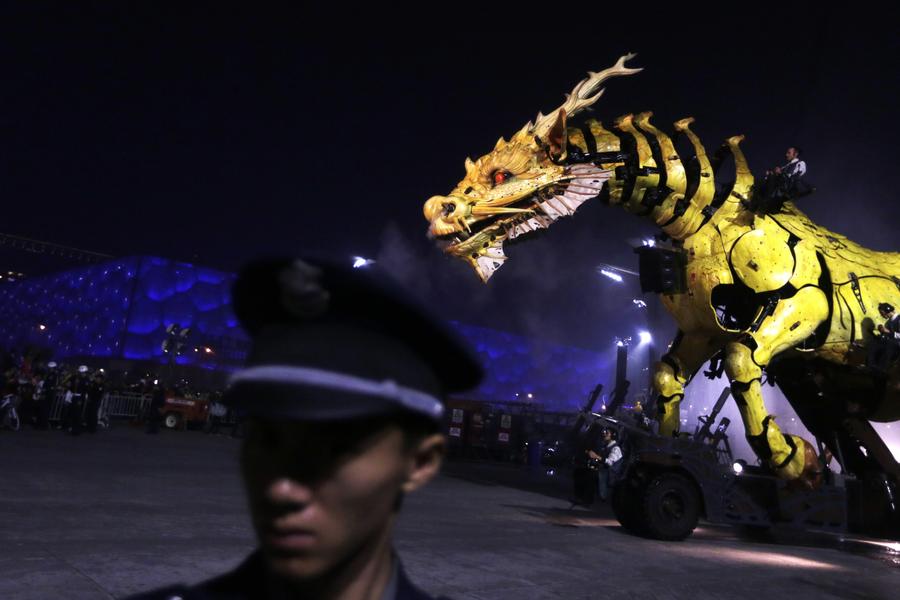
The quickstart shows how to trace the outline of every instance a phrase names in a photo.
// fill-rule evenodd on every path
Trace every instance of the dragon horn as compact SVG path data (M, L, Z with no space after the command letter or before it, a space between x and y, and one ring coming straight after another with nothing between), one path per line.
M625 63L635 57L635 53L629 53L619 58L617 62L611 67L599 72L589 72L588 77L577 84L561 106L547 115L539 114L534 127L534 132L542 138L553 126L560 111L564 109L566 116L571 116L594 104L605 91L599 86L604 82L612 77L630 75L640 72L642 68L626 68Z

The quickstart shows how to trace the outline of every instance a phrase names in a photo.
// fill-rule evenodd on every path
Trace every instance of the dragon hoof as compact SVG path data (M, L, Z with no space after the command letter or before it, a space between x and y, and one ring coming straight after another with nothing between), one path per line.
M798 459L802 457L802 461L799 471L799 475L788 483L789 487L793 489L811 491L819 488L823 482L823 472L816 448L811 444L805 440L796 436L792 436L798 447L797 455Z

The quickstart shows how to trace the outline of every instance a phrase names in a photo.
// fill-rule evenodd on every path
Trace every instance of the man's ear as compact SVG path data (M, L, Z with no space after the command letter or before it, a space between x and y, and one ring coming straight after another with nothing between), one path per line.
M409 451L409 464L406 478L402 487L404 493L408 493L422 487L437 475L441 467L446 451L446 437L442 434L431 434L420 439Z

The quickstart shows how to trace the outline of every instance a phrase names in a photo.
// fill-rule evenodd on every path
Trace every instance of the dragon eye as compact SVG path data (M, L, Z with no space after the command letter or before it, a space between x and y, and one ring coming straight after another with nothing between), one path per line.
M512 177L512 174L508 171L502 170L498 170L493 173L492 179L495 186L502 184Z

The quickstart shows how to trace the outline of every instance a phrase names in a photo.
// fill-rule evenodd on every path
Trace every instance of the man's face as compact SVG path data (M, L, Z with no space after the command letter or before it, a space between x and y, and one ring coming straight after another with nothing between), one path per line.
M242 469L254 526L270 569L279 576L300 582L311 580L384 544L389 544L400 496L429 480L439 469L443 446L443 436L431 436L418 445L409 446L400 427L382 424L373 430L372 420L331 423L280 422L253 420L247 423L242 453Z
M789 147L786 152L786 157L789 162L798 156L796 148L792 147Z

